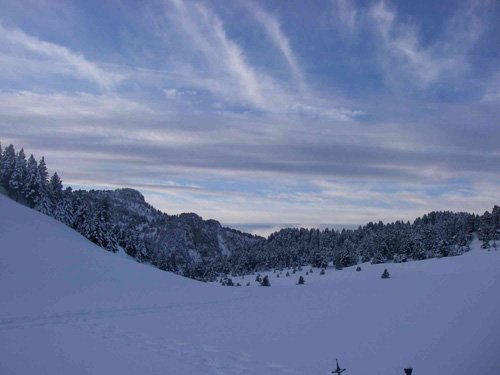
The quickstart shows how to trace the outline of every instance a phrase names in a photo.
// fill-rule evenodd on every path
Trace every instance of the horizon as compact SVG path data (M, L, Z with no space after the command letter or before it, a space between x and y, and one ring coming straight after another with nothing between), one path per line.
M432 211L463 211L481 214L500 202L500 125L500 3L492 1L454 1L406 3L391 1L320 1L307 4L299 1L153 1L142 4L61 1L56 7L45 1L0 3L0 135L3 141L38 157L45 156L49 170L58 172L66 186L85 189L130 187L139 190L150 204L169 214L192 212L228 225L257 226L264 232L287 222L316 227L324 225L362 225L368 222L410 220Z

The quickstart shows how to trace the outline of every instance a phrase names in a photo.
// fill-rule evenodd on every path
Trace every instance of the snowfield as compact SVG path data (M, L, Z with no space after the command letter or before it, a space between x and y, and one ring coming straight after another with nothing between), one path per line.
M256 287L255 275L233 279L244 287L223 287L216 283L204 284L153 268L98 248L76 232L48 217L20 205L0 195L0 374L221 374L307 374L330 374L337 358L348 374L403 374L403 367L413 365L415 375L500 374L500 251L482 251L475 242L470 252L462 256L399 264L361 265L362 271L357 273L353 267L338 271L329 268L324 276L317 270L305 277L306 285L296 286L299 273L287 277L269 273L271 287ZM387 267L392 277L383 281L380 276Z

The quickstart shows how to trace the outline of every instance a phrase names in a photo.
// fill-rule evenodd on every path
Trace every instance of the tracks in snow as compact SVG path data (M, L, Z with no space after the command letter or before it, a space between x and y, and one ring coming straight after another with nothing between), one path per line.
M195 364L200 373L218 375L251 375L255 374L266 375L286 374L291 375L299 375L305 373L279 364L255 360L249 353L233 351L222 351L209 345L204 344L188 343L163 336L152 336L144 333L124 329L112 323L114 318L166 312L180 308L195 308L200 305L224 303L228 301L214 301L207 303L198 303L156 306L111 308L105 309L70 311L56 313L27 316L0 318L0 331L30 328L35 327L71 325L82 329L104 340L118 342L135 347L139 350L156 354L163 358L177 358L182 362Z

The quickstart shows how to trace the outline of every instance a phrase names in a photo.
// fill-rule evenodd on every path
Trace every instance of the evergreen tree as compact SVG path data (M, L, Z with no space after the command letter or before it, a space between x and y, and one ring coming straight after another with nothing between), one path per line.
M390 275L387 269L385 269L381 276L382 279L386 279L390 278Z
M54 200L54 209L53 218L63 223L68 226L73 227L75 219L75 215L73 210L72 191L71 187L67 187L63 192L59 200Z
M52 176L49 182L48 189L49 193L52 203L56 206L62 198L63 196L63 186L62 181L59 177L56 171Z
M303 285L305 284L305 280L303 276L300 276L298 280L297 286L298 285Z
M1 156L0 161L0 182L3 187L8 190L9 188L9 184L11 176L14 171L16 163L16 155L14 147L11 143L10 145L5 148Z
M97 203L96 206L90 209L90 214L85 214L86 218L82 224L82 234L91 241L100 246L108 250L115 252L118 250L118 245L113 233L113 228L109 220L109 206L108 201L104 200Z
M122 231L120 244L124 250L127 254L133 257L139 262L147 260L148 258L147 248L146 247L143 239L139 235L139 230L132 226L128 226Z
M22 148L18 153L16 157L16 161L9 182L9 192L14 196L17 202L22 196L23 190L25 182L27 169L26 163L26 159L25 154Z
M46 164L43 155L38 165L39 172L40 176L41 183L44 189L45 188L46 188L48 184L48 173Z
M41 183L41 179L38 168L38 164L33 155L30 155L30 158L28 159L25 182L23 190L23 195L31 208L35 207L40 200L42 188Z
M266 274L262 280L260 284L262 286L268 287L271 286L269 279L269 278Z
M53 204L50 193L48 185L48 173L45 161L43 155L38 165L38 171L40 180L40 184L39 189L40 197L38 202L35 207L38 211L49 216L53 216Z

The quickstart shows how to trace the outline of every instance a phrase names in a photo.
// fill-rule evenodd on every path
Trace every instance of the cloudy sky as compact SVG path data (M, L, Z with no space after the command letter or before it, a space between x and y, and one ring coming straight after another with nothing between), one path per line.
M67 185L86 188L132 187L141 191L150 203L170 214L191 211L226 224L272 225L360 224L373 220L412 219L430 210L466 210L480 213L500 202L500 4L496 1L271 1L74 1L25 0L0 2L0 140L39 156L44 155L50 168L59 172Z

